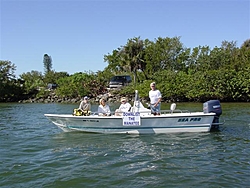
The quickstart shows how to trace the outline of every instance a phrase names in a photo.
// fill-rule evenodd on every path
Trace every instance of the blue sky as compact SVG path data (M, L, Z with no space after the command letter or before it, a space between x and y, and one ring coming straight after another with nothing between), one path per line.
M103 70L108 64L103 60L104 56L121 46L125 45L128 39L136 37L153 41L159 37L179 37L184 46L190 48L208 45L211 49L216 46L220 47L222 41L236 41L239 48L244 41L250 38L250 0L136 0L25 0L0 0L0 22L1 26L0 39L0 60L8 60L16 65L15 76L35 70L44 73L43 59L43 55L48 53L52 58L52 69L58 72L63 71L73 74L77 72L94 71Z

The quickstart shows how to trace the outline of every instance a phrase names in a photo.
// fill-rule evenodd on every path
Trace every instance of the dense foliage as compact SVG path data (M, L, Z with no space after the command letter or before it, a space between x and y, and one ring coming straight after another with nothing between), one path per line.
M39 97L48 95L47 84L52 83L59 85L54 92L60 97L67 97L72 98L87 95L94 97L107 91L108 82L113 75L128 74L134 78L133 82L130 86L116 92L126 95L133 94L135 89L139 90L141 97L148 97L149 86L150 82L155 81L162 94L164 99L168 101L204 101L210 99L218 99L222 101L249 101L250 97L250 73L250 39L246 40L240 47L236 47L236 42L223 41L220 47L215 47L211 49L207 46L199 46L192 49L184 46L181 42L179 37L169 38L158 38L153 41L147 40L141 40L139 36L138 38L129 39L126 44L112 51L112 53L105 55L104 59L108 64L104 70L96 73L92 72L80 72L70 75L66 72L60 72L52 71L52 61L49 61L48 56L44 57L45 74L33 71L20 75L20 79L16 79L14 73L16 66L9 61L0 61L0 101L9 101L9 99L15 100L24 96L31 97Z

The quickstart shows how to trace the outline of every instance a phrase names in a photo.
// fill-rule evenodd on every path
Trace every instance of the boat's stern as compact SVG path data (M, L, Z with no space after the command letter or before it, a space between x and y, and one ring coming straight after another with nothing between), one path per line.
M220 125L224 124L220 122L220 115L222 114L222 110L221 105L219 100L210 100L204 103L203 104L203 111L204 113L208 113L212 112L216 114L214 117L211 128L211 131L214 131L219 129L219 125Z

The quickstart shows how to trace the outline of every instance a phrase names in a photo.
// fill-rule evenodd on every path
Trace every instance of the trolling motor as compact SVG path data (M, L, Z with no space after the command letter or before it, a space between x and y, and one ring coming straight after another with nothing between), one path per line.
M220 103L220 101L218 100L210 100L204 103L203 104L203 111L204 113L208 113L212 112L217 114L216 115L213 120L211 130L217 130L219 129L219 125L221 125L224 123L220 123L219 118L222 113L222 109Z

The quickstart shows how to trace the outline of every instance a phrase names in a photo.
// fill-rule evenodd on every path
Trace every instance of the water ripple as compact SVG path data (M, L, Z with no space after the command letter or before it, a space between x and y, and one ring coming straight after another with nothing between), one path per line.
M225 110L225 118L229 120L220 132L208 133L192 133L133 136L135 135L113 135L70 133L63 133L44 118L43 113L54 110L63 111L74 106L51 104L6 104L1 106L0 115L1 119L0 128L0 187L6 188L17 187L107 187L184 187L248 187L250 183L249 179L250 169L250 136L249 121L246 117L249 107L241 108L235 122L231 107Z

